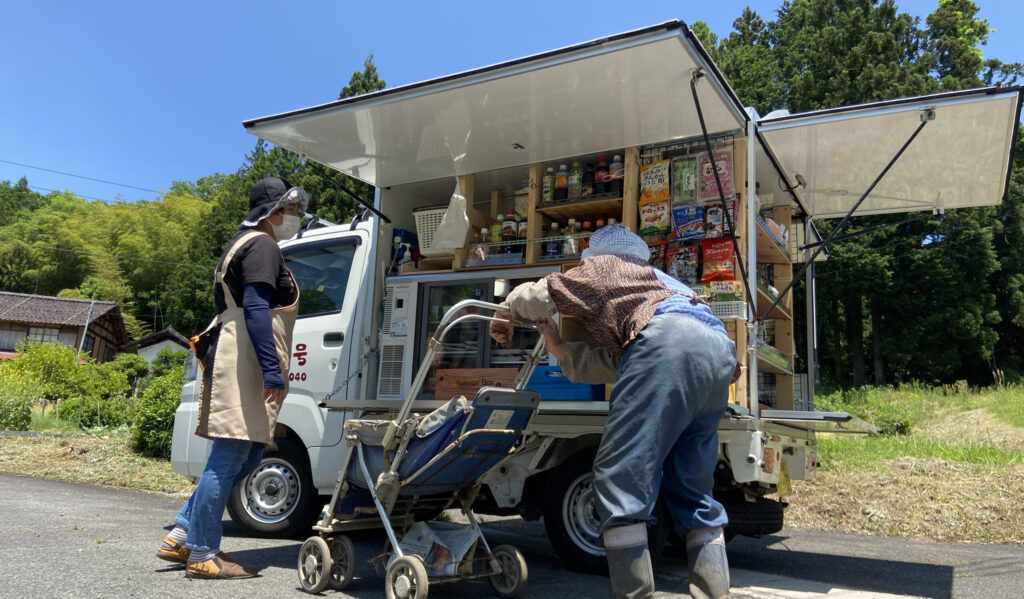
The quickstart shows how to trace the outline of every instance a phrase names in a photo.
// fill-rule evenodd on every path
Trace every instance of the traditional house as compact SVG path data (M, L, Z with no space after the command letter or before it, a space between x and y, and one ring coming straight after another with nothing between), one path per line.
M151 364L159 351L166 348L172 351L190 350L189 340L170 326L160 331L151 334L138 340L129 343L121 348L121 352L135 353L146 359Z
M43 342L56 341L86 352L99 362L105 362L113 359L128 339L121 313L115 302L86 300L4 292L0 292L0 357L11 358L18 343L26 339L33 339Z

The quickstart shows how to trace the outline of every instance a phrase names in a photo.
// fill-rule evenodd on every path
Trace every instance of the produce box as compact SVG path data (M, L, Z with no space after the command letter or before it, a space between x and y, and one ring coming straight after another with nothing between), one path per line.
M560 366L536 366L526 386L526 390L537 392L543 401L605 401L605 390L603 385L594 385L571 382L563 373Z

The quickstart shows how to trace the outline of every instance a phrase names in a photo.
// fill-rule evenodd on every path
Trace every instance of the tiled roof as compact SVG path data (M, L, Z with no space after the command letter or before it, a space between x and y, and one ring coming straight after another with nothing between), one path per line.
M190 347L189 340L170 326L164 329L137 340L129 343L121 348L121 351L137 352L138 350L155 344L165 340L171 340L186 349Z
M64 298L5 292L0 292L0 321L41 324L84 326L88 317L91 300ZM96 301L93 307L92 320L95 320L117 307L116 303L111 301Z

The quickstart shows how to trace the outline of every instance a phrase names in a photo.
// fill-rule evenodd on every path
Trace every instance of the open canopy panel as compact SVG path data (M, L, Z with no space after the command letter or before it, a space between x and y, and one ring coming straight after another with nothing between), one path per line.
M788 185L803 181L796 192L812 218L844 217L920 124L923 111L933 109L935 115L855 213L860 215L957 208L998 204L1005 195L1016 127L1020 114L1021 88L987 88L763 119L758 122L758 130L785 172Z
M250 133L376 186L381 187L535 163L554 162L563 158L698 136L701 132L690 88L691 76L698 67L707 75L696 84L709 134L741 130L747 117L733 91L725 83L685 24L672 22L447 77L373 93L244 123Z

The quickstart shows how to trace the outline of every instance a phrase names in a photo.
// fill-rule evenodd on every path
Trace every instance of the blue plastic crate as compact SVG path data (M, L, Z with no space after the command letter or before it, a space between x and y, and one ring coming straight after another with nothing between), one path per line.
M605 395L604 386L570 382L563 373L559 366L536 366L526 386L526 390L537 392L543 401L604 401Z

